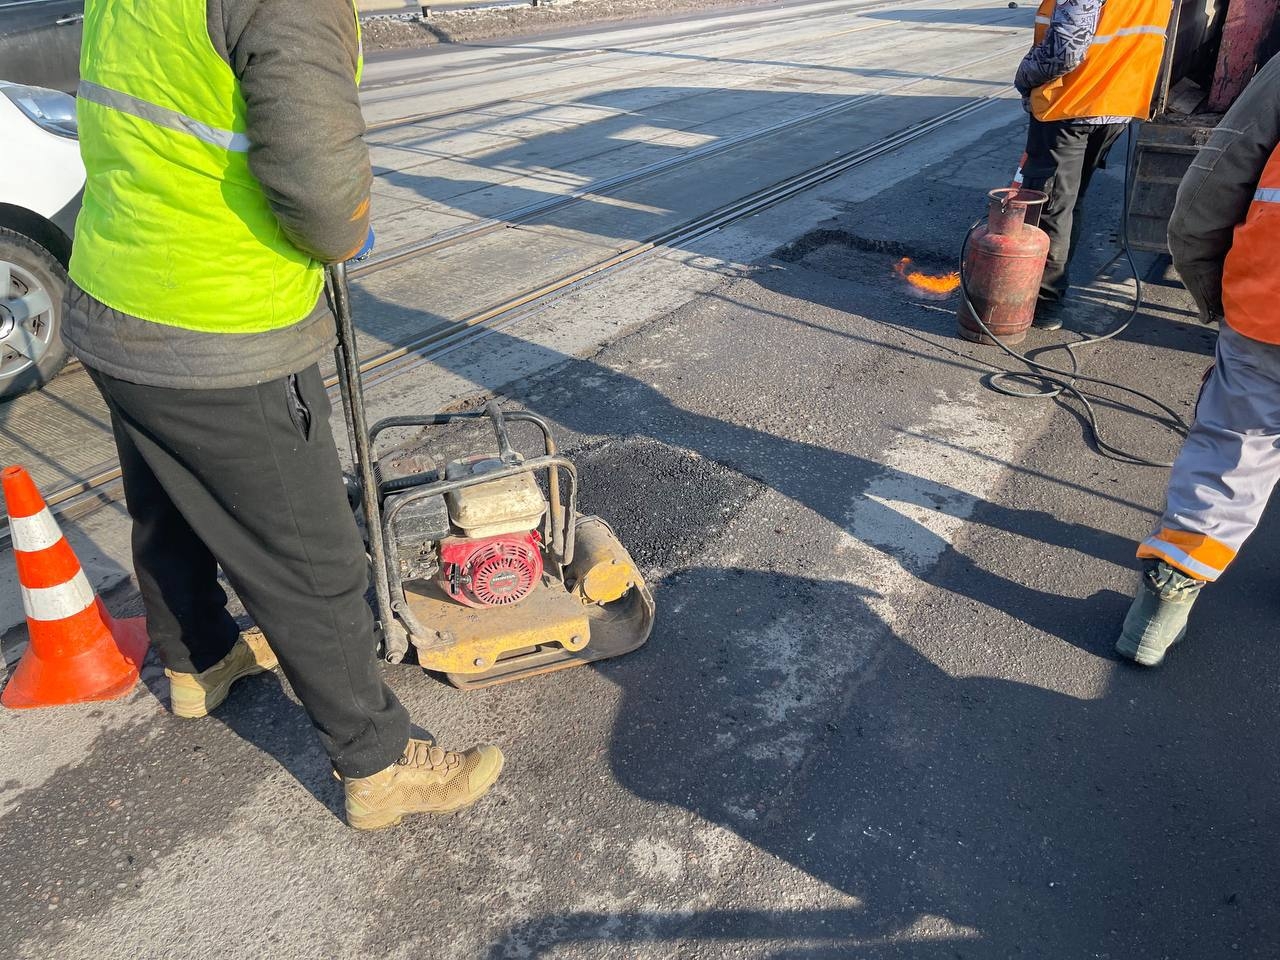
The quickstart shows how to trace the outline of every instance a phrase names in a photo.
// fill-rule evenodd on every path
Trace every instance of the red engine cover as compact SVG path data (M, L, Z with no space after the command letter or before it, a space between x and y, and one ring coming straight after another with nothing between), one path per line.
M478 539L450 538L440 543L442 585L448 596L470 607L488 607L514 604L525 598L541 578L544 569L539 535L535 530L526 533L510 534Z

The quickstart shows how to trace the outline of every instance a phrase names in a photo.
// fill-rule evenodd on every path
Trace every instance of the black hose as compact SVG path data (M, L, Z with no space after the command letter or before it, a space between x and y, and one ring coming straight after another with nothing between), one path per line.
M1144 287L1129 246L1128 223L1131 165L1133 153L1133 123L1127 130L1126 161L1126 179L1122 211L1121 239L1123 251L1134 281L1135 289L1133 306L1122 322L1104 334L1050 347L1066 351L1071 362L1069 370L1054 367L1015 351L990 330L970 298L964 258L972 235L987 219L985 215L969 228L962 243L959 270L961 295L964 308L986 336L1007 354L1025 365L1030 372L1003 371L987 377L987 385L996 392L1021 399L1056 399L1067 395L1076 399L1083 405L1090 435L1097 450L1104 456L1130 464L1169 468L1173 462L1155 460L1129 452L1108 443L1103 436L1097 413L1087 394L1078 384L1089 383L1113 389L1139 397L1168 414L1172 421L1166 424L1184 438L1190 427L1179 413L1162 401L1137 389L1080 373L1078 350L1114 339L1126 330L1137 316L1144 302ZM1017 389L1003 382L1010 379L1039 381L1043 387L1038 390ZM1117 404L1136 413L1145 414L1138 407L1130 404Z

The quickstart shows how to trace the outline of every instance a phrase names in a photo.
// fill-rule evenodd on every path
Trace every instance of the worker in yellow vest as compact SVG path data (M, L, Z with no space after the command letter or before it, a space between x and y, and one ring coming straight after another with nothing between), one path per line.
M1150 667L1160 663L1169 647L1185 635L1191 607L1204 585L1219 578L1256 527L1280 476L1280 266L1280 57L1275 57L1259 72L1213 132L1180 185L1169 229L1169 243L1175 266L1206 320L1222 319L1214 364L1201 390L1193 425L1172 469L1164 513L1137 551L1144 564L1144 577L1123 626L1116 650L1123 656ZM1218 640L1225 643L1232 633L1220 630Z
M97 385L110 411L133 529L134 562L152 641L166 665L174 714L200 718L219 705L237 680L279 665L308 713L345 789L348 823L359 828L390 826L411 812L449 812L483 795L501 771L502 753L491 745L454 753L411 735L409 716L380 676L372 616L365 597L369 574L365 551L346 497L319 360L332 348L335 327L321 299L324 264L350 258L373 245L369 216L370 165L356 88L362 64L357 16L350 0L87 0L85 13L78 115L87 182L71 260L64 335ZM217 580L219 566L261 631L240 632Z
M1083 200L1094 172L1105 166L1109 150L1133 118L1147 119L1162 59L1172 0L1042 0L1035 19L1034 45L1021 62L1014 81L1030 117L1022 185L1049 194L1039 222L1051 241L1034 321L1036 327L1052 330L1062 327L1063 302L1069 286L1069 266L1081 231Z

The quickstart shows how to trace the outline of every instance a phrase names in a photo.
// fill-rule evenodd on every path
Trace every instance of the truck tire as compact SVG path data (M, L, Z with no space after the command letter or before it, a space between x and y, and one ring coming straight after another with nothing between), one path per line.
M61 338L64 294L68 283L67 273L61 262L49 251L28 237L8 229L0 228L0 403L42 387L52 379L66 363L69 354Z

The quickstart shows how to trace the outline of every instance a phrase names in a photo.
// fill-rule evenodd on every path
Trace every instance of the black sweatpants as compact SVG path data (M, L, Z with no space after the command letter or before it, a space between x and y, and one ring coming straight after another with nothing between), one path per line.
M1065 295L1069 286L1069 265L1081 233L1084 198L1094 172L1105 167L1108 153L1127 125L1121 123L1085 124L1060 121L1042 122L1031 116L1026 148L1027 158L1023 171L1024 188L1043 191L1050 197L1043 209L1039 225L1050 237L1050 249L1039 296L1040 305L1057 304Z
M410 732L407 713L380 677L371 612L365 598L369 578L364 548L346 497L329 420L331 409L318 368L313 366L296 375L251 387L224 389L171 389L139 385L89 370L111 412L129 512L133 520L133 557L152 640L169 669L198 673L224 658L239 634L216 578L219 565L270 643L339 773L360 778L385 768L400 758Z

